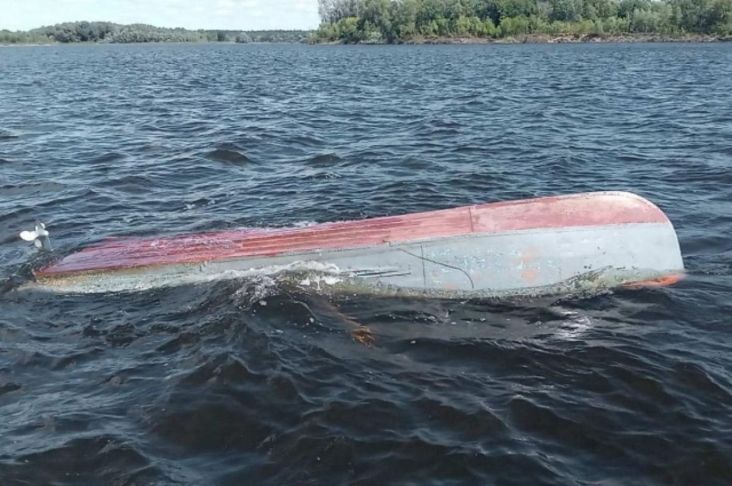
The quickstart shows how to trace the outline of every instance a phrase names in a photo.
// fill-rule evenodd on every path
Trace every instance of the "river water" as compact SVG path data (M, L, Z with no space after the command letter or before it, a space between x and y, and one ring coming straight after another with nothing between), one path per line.
M353 46L187 45L16 47L0 49L0 441L0 484L730 484L732 476L732 44L642 44L624 45ZM274 227L446 208L451 206L593 190L629 190L647 197L666 211L678 231L689 275L673 288L614 292L592 298L494 302L361 297L335 298L293 291L266 277L129 293L93 295L55 295L18 289L40 257L16 236L38 219L48 223L57 251L62 254L109 235L153 235L248 226ZM348 331L355 323L370 326L377 342L370 348L353 341Z

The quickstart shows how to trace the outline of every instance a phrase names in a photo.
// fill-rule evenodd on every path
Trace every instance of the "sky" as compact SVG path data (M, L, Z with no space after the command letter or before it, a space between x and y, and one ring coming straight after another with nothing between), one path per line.
M102 20L125 24L134 23L144 23L164 27L181 27L193 29L261 30L274 29L312 29L318 26L317 0L0 0L0 29L22 30L69 21L88 20Z

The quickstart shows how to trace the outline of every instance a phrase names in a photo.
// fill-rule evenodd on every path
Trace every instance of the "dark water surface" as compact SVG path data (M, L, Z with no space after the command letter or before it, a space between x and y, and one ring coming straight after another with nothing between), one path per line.
M627 45L339 47L231 45L90 46L0 49L0 484L492 484L730 484L732 478L732 44ZM279 226L374 216L533 196L606 189L635 191L659 204L676 224L689 273L683 284L667 289L617 292L589 299L517 302L470 302L364 297L334 298L298 293L267 278L109 295L52 295L16 289L38 257L16 235L39 218L48 224L60 253L112 234L148 235L245 226ZM370 326L377 340L372 349L354 342L347 331L355 322Z

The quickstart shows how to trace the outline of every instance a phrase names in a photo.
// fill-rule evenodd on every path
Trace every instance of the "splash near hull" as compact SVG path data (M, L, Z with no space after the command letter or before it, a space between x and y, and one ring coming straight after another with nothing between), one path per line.
M138 290L210 280L268 275L320 291L452 296L489 296L532 295L599 290L622 285L668 285L678 280L685 270L673 225L659 208L637 195L619 192L600 192L468 206L428 212L283 229L247 229L155 238L112 238L73 253L53 264L36 270L34 287L60 292L102 292Z

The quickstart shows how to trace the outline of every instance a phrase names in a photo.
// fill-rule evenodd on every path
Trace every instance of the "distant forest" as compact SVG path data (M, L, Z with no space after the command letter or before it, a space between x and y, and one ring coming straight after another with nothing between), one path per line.
M173 42L237 42L241 43L256 42L301 42L307 39L310 32L293 30L248 31L214 30L191 30L180 28L162 28L144 24L122 25L109 22L93 22L82 21L63 23L39 28L28 31L18 31L0 30L0 44L35 44L93 42L116 43Z
M532 35L571 36L578 38L646 34L654 34L666 37L679 37L687 35L706 35L722 38L732 38L732 0L319 0L319 11L322 23L311 39L317 42L373 43L395 43L450 38L502 38Z

